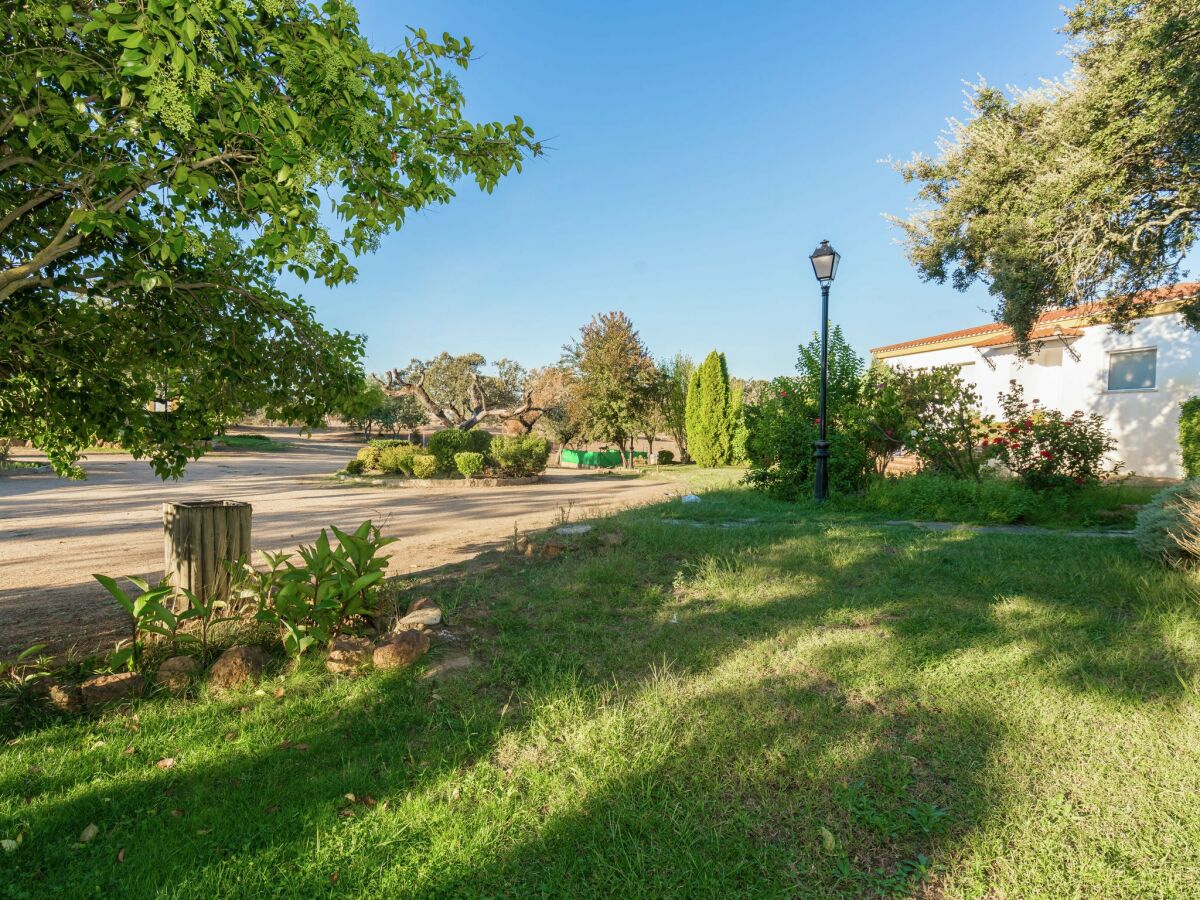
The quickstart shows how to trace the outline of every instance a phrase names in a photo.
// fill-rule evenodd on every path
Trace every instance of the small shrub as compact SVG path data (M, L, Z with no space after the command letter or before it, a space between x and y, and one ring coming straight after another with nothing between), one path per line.
M415 455L420 452L420 448L407 443L399 442L397 444L380 450L379 455L378 468L386 474L399 474L412 475L412 461Z
M1192 479L1200 478L1200 397L1194 397L1182 403L1179 427L1179 439L1184 469L1187 477Z
M374 470L378 468L380 449L369 445L359 448L355 460L362 465L363 470Z
M454 458L457 470L466 478L473 478L479 475L483 471L485 458L483 453L475 452L462 452L456 454Z
M1080 410L1067 417L1059 410L1042 407L1037 400L1026 403L1022 386L1013 381L1009 392L1000 394L1000 402L1005 415L1005 422L994 427L992 435L981 440L984 450L1004 464L1030 489L1040 492L1073 488L1097 482L1103 473L1103 458L1116 447L1115 440L1107 430L1103 417L1097 414L1087 416Z
M430 454L420 454L412 457L412 474L416 477L422 479L432 478L439 470L438 462L436 457Z
M674 459L674 455L672 451L668 450L659 450L656 455L656 460L658 465L668 465L673 463Z
M1200 534L1196 534L1196 523L1190 520L1187 500L1191 500L1193 506L1200 501L1200 480L1190 480L1167 488L1157 494L1138 514L1134 535L1138 547L1144 554L1165 563L1178 564L1195 559L1182 544L1200 540Z
M439 471L445 473L455 472L455 455L462 452L487 453L492 437L488 432L482 429L474 428L469 430L447 429L431 435L428 440L427 452L436 458Z
M513 477L520 477L538 474L545 470L550 453L550 444L545 439L532 434L513 437L498 436L492 439L489 451L489 457L502 476Z
M364 473L367 467L363 459L357 456L347 462L343 470L345 474L352 475L360 475Z

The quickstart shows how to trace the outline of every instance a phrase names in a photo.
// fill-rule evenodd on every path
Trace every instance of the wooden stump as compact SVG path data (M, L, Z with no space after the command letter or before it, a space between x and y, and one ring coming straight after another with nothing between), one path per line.
M202 599L216 598L225 601L229 600L231 577L226 563L236 563L239 558L251 559L251 504L225 500L163 503L164 539L164 575L174 587L187 589ZM177 611L186 608L186 601L178 594L175 604Z

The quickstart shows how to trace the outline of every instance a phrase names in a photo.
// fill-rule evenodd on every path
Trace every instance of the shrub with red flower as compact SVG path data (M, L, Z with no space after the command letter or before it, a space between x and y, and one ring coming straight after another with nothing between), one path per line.
M998 395L1006 423L997 429L1006 435L982 443L985 452L1005 465L1031 489L1041 491L1074 487L1096 482L1103 475L1119 470L1119 464L1106 472L1103 459L1115 448L1115 441L1106 429L1103 418L1098 414L1087 415L1078 410L1068 416L1057 410L1041 406L1037 400L1026 402L1022 388L1015 382L1010 382L1010 391Z

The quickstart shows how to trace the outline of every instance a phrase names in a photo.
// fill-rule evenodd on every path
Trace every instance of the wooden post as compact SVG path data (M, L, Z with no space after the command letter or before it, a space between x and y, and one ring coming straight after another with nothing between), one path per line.
M251 551L251 504L226 500L205 500L163 504L164 538L164 575L174 587L185 588L202 599L216 598L225 601L229 600L231 580L226 562L233 563L243 556L249 562ZM175 604L177 611L186 608L186 602L179 596Z

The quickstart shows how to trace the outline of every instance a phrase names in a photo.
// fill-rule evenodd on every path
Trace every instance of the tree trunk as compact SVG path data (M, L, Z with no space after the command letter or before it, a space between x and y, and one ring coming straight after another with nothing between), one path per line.
M173 587L188 590L201 599L229 601L231 577L227 563L235 563L241 558L249 563L251 551L251 504L226 500L163 503L164 539L164 575ZM175 602L176 611L186 609L187 601L178 593Z

